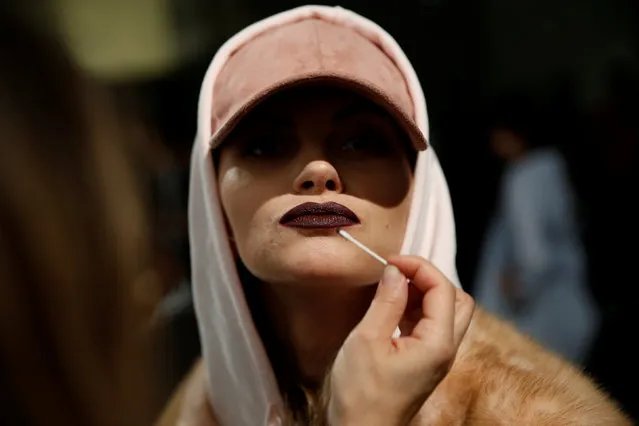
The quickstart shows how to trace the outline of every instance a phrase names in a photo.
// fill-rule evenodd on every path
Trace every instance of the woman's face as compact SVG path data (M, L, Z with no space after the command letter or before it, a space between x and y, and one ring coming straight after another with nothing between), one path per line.
M411 201L413 183L412 168L407 152L407 138L388 115L373 104L350 92L324 87L287 90L270 98L249 114L223 144L219 151L218 182L222 206L228 223L231 239L242 261L251 273L261 280L273 284L336 285L365 285L378 282L383 266L336 233L340 226L382 256L398 253L402 243ZM299 204L308 203L337 203L351 210L358 219L340 217L333 205L324 205L330 212L313 211L312 206L292 215L285 215Z

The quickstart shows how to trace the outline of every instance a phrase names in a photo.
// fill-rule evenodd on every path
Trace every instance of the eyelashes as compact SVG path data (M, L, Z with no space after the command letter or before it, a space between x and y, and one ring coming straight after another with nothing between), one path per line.
M381 157L386 156L392 153L392 143L383 134L375 133L371 131L363 131L341 138L334 142L335 150L341 154L352 156L356 156L360 158L377 157Z
M395 146L400 142L391 140L382 129L371 128L358 128L340 132L335 132L329 136L322 149L323 153L327 158L336 160L347 159L363 160L369 158L378 158L391 155L396 151ZM253 160L283 160L292 158L303 148L302 143L297 136L289 133L279 133L265 132L245 139L237 145L237 151L241 158Z
M268 133L263 133L246 139L239 146L239 153L242 158L265 159L277 159L286 158L296 153L299 148L299 144L291 136L286 134Z

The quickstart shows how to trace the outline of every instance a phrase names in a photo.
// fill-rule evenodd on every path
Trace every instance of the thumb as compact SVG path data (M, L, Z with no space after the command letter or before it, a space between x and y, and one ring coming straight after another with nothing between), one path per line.
M361 333L372 338L390 339L392 335L399 323L405 311L408 297L408 286L406 277L400 271L396 266L387 266L378 287L374 298L368 310L354 331Z

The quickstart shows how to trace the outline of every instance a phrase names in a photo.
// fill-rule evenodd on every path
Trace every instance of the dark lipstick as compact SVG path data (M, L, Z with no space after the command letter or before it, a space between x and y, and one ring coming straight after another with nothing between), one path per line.
M280 224L284 226L300 228L315 229L340 228L359 224L360 220L354 212L348 208L338 203L330 202L320 204L318 203L307 202L297 206L285 213L280 220Z

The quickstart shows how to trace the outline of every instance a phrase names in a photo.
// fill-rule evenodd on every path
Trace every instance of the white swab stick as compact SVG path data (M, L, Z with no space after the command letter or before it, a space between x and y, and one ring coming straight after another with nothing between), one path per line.
M343 229L338 230L338 234L354 244L374 258L386 266L388 263L386 260L357 240Z

